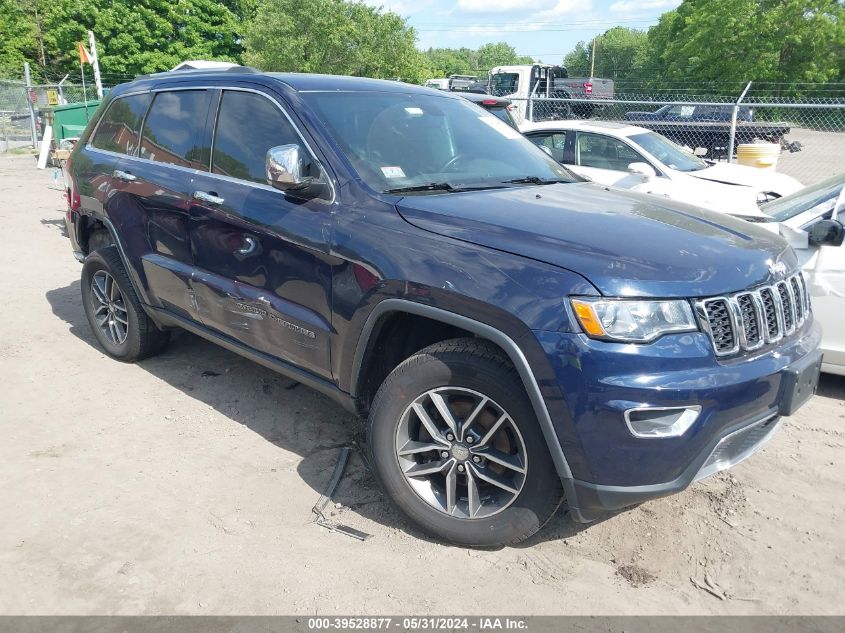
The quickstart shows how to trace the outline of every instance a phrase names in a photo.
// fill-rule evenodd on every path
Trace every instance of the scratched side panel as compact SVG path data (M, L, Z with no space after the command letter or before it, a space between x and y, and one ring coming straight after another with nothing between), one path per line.
M303 203L290 200L281 192L253 186L248 183L198 174L192 183L195 189L213 192L225 201L215 207L193 200L191 212L191 241L196 267L191 284L203 323L252 347L324 377L330 377L331 275L336 259L328 254L328 232L332 214L328 205L317 202Z

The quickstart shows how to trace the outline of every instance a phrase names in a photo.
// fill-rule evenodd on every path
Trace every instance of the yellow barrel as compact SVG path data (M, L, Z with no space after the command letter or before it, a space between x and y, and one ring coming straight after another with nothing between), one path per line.
M781 149L779 144L769 143L753 143L751 144L740 144L737 148L737 161L739 164L758 168L774 170L777 164Z

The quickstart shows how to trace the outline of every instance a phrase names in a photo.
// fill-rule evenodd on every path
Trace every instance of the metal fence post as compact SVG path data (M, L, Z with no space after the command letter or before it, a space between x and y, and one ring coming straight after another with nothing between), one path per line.
M33 148L38 148L35 115L35 110L32 101L32 86L30 70L30 66L28 62L25 62L25 71L26 97L29 108L31 129L31 135Z
M732 163L733 161L733 157L735 144L735 140L737 121L740 105L751 86L753 82L749 81L742 93L732 108L732 114L729 138L727 162Z

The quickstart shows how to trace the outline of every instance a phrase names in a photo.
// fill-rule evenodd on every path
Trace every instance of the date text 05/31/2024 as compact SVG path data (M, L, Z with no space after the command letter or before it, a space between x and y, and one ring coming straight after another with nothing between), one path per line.
M309 618L307 624L309 630L386 630L397 629L405 631L414 630L467 630L484 631L507 630L524 630L528 628L527 621L523 618L497 617L435 617L404 617L400 618L382 617L319 617Z

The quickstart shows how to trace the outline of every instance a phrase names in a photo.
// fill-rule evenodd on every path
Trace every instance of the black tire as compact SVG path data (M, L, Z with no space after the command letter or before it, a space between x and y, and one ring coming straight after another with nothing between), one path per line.
M82 269L81 282L82 302L90 327L101 347L110 357L123 362L134 362L157 354L164 350L169 340L169 332L158 329L144 311L136 294L116 248L111 245L90 253L86 258ZM96 299L93 295L92 285L95 275L101 271L111 276L119 290L126 316L125 339L121 342L115 342L98 324L94 316Z
M368 426L368 452L375 475L390 499L412 521L425 531L441 540L464 546L491 547L518 543L538 531L553 515L564 500L564 493L532 406L516 371L498 347L479 339L453 339L429 346L406 360L393 370L378 390L370 411ZM397 436L405 412L417 398L439 387L452 387L471 390L489 398L510 416L523 442L528 465L521 488L515 499L496 513L482 518L459 518L431 505L412 488L399 463Z

